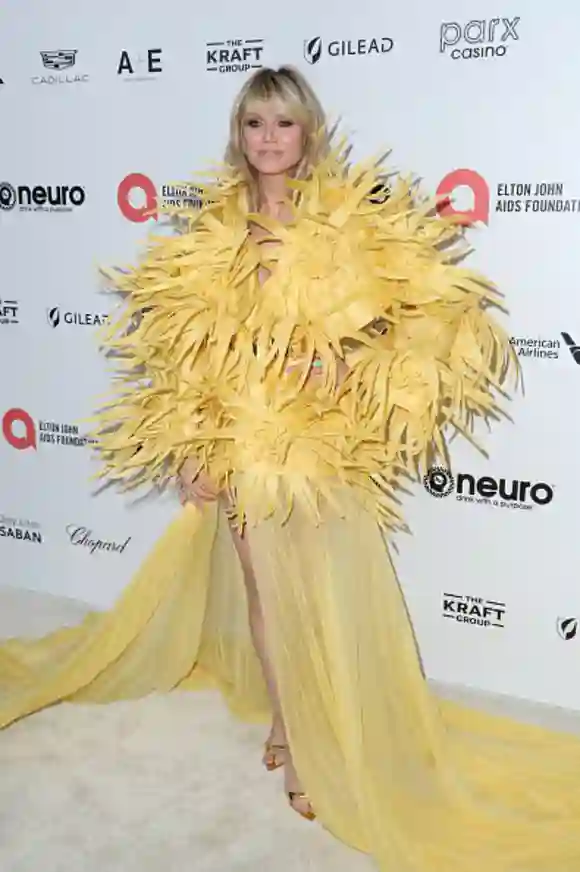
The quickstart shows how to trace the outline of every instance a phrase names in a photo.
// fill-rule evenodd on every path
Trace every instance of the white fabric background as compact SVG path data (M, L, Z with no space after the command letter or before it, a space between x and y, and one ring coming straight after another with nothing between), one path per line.
M0 418L10 439L0 431L0 562L2 583L71 597L103 608L111 605L178 507L172 496L137 502L108 490L96 497L89 449L40 441L41 422L72 424L91 414L109 380L90 325L65 323L66 311L82 322L111 311L113 301L99 291L97 265L129 263L155 222L133 223L125 218L116 202L119 183L130 173L145 173L157 188L220 160L226 140L229 106L247 73L207 71L206 42L263 39L260 61L265 65L296 64L309 76L333 119L340 116L360 156L391 148L394 167L419 173L431 193L450 172L466 168L483 176L490 192L490 219L473 230L473 264L493 277L506 294L511 316L505 323L513 337L559 341L553 358L522 357L527 394L510 405L515 424L503 423L483 438L490 461L459 442L453 448L454 473L548 484L555 494L549 505L516 508L432 497L421 485L404 503L414 536L399 538L397 562L429 674L437 679L580 709L580 686L577 677L579 635L565 641L558 632L558 619L580 616L580 581L577 575L577 508L580 368L560 336L565 331L580 343L580 298L577 292L579 215L574 212L500 212L495 209L501 184L561 182L563 199L580 198L577 92L580 70L576 39L580 16L566 0L499 9L491 41L487 3L411 0L399 5L366 0L317 5L298 0L289 8L264 1L160 4L144 0L90 4L5 0L0 33L0 181L14 186L82 186L85 204L65 213L0 208L0 319L17 302L17 323L0 323ZM442 616L444 593L505 603L503 627L473 625ZM8 426L6 414L21 408L32 418L38 447L17 450L10 442L24 435L22 422ZM78 50L74 67L56 72L43 68L41 51ZM394 41L387 53L330 55L333 40L364 49L380 38ZM127 546L121 551L96 551L70 540L74 528L86 528L92 538ZM305 61L304 44L321 38L321 59L313 65ZM484 57L452 57L452 52L473 52L481 26L485 28ZM473 193L458 187L453 194L456 209L473 208ZM123 50L135 61L135 75L116 73ZM163 71L147 75L147 50L155 48ZM62 321L53 328L46 313L58 305ZM441 34L461 37L455 46L441 46ZM34 530L41 541L31 542L16 531ZM143 195L133 191L132 205L143 205ZM40 75L65 80L33 82Z

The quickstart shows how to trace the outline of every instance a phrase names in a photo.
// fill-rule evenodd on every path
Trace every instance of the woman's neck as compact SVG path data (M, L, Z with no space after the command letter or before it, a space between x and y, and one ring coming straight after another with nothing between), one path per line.
M259 212L277 218L284 209L288 196L287 179L286 175L261 175L258 179Z

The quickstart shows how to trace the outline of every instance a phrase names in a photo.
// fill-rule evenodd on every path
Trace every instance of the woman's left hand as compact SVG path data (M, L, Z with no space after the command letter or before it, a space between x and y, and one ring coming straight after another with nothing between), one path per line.
M198 508L201 507L206 503L215 501L219 495L218 489L205 471L199 469L199 465L194 460L186 460L180 469L177 480L178 491L181 503L193 502Z

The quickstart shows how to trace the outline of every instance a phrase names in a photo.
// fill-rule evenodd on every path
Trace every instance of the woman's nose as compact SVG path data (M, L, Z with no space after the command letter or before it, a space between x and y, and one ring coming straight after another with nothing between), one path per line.
M266 125L264 129L264 137L266 141L274 141L276 136L276 130L275 126Z

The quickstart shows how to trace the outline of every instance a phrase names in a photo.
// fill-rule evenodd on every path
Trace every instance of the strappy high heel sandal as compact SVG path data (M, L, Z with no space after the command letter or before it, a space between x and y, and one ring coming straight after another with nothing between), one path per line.
M287 794L290 805L295 812L308 821L313 821L316 819L316 815L313 810L309 800L307 794L300 792L289 791ZM293 804L298 800L304 800L308 801L309 811L307 812L302 811Z
M279 756L290 754L289 745L286 743L274 743L269 740L265 742L263 760L265 768L269 771L273 771L285 765L286 759L279 760ZM316 817L306 793L295 791L286 791L290 806L294 811L305 819L311 821L315 821ZM307 800L310 811L305 812L297 808L295 804L297 800Z
M272 772L284 766L285 762L284 756L289 752L288 744L276 743L268 741L265 744L264 748L263 763L268 772Z

